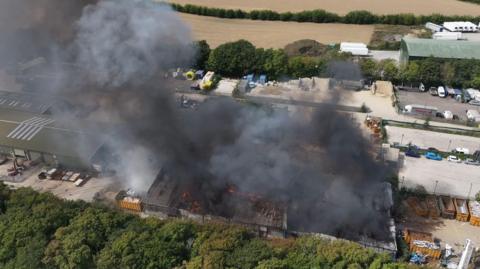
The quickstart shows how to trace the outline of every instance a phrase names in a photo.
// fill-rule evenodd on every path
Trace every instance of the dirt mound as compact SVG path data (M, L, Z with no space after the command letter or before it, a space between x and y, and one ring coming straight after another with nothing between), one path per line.
M298 56L319 56L325 53L327 49L327 46L318 42L314 40L306 39L302 40L299 40L285 46L284 50L289 57Z

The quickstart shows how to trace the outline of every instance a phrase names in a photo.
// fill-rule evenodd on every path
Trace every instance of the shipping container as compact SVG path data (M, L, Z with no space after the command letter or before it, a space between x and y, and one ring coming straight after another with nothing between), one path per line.
M140 212L142 211L142 208L140 199L136 198L128 197L126 197L118 201L118 203L119 207L124 209Z
M456 218L458 221L467 222L469 221L469 218L470 216L468 207L467 202L466 200L458 198L454 198L454 203L456 211Z
M429 212L427 204L416 197L408 197L406 200L409 206L414 212L417 215L423 217L427 217L429 216Z
M456 212L453 200L451 197L445 196L439 196L438 199L438 204L440 208L441 214L442 217L448 219L455 219L456 213Z
M470 218L470 224L474 226L480 226L480 202L475 201L471 201L469 202Z
M410 252L421 253L419 254L427 255L435 259L439 259L441 255L441 247L434 242L432 234L423 232L416 231L405 229L404 232L404 238L407 243L409 247Z
M428 208L428 216L431 218L439 218L441 214L438 205L436 197L432 195L429 195L425 200L426 204Z

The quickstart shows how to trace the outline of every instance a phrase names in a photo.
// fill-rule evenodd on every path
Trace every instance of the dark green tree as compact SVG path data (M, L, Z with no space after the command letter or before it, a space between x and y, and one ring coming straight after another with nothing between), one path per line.
M319 76L322 72L324 68L324 63L314 58L298 56L299 57L294 57L289 59L288 66L288 70L290 75L295 78L310 77Z
M219 46L211 52L207 64L207 68L214 71L219 74L231 77L240 77L252 70L256 54L256 49L251 43L245 40L239 40L239 41L227 43Z
M264 55L263 72L265 72L269 79L277 79L284 75L286 75L288 71L288 58L284 51L280 50L269 49L264 51Z
M196 51L195 63L194 68L201 70L204 70L206 66L207 61L208 61L211 51L209 44L204 40L202 40L194 43L195 53Z

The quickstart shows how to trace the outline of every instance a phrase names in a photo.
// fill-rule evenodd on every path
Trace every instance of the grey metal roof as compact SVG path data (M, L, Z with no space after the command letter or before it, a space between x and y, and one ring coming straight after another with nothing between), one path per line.
M100 134L96 135L86 133L79 130L74 130L62 127L52 118L45 115L40 115L1 109L0 107L0 145L21 149L53 154L57 155L83 159L88 161L104 143L103 137Z
M10 109L34 113L43 114L55 103L55 99L52 97L39 96L32 94L4 91L0 90L0 108Z
M431 39L409 38L404 38L402 41L402 49L406 49L408 52L408 56L413 57L430 57L450 59L480 59L480 42L472 41L465 41L439 40Z

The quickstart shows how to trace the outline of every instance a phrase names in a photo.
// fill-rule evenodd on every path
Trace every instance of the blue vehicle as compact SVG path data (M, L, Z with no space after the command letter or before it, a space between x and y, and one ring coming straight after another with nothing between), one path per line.
M416 158L420 158L420 156L421 156L417 147L413 145L411 146L409 146L406 151L405 155L407 156Z
M430 151L426 153L425 156L427 159L441 161L442 159L442 157L437 153Z

